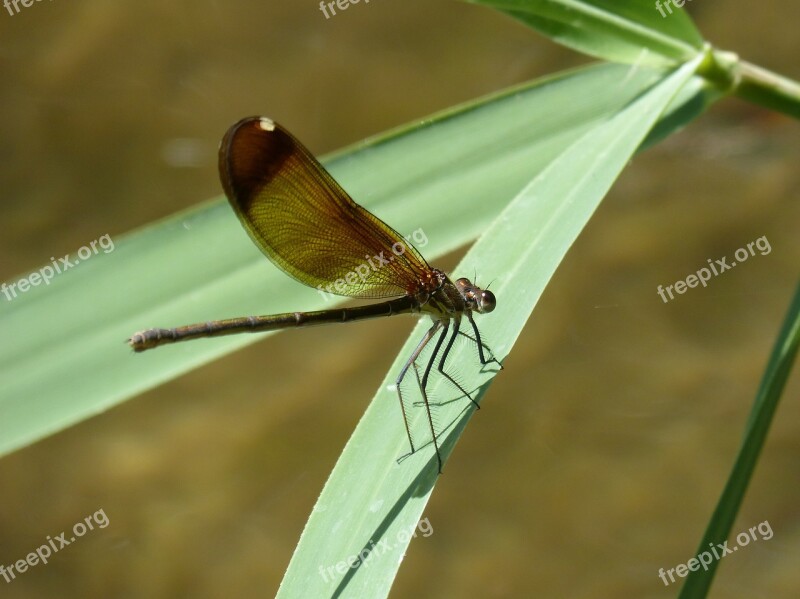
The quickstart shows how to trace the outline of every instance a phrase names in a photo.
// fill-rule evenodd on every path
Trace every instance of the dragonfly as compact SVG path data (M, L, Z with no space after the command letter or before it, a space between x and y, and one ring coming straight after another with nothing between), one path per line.
M399 371L395 385L412 455L416 450L401 387L409 369L414 368L441 474L442 458L428 396L428 383L433 367L470 400L476 410L481 406L446 369L447 359L459 334L475 343L481 367L494 363L503 368L482 339L472 314L488 314L496 308L495 294L462 277L452 281L444 271L430 266L410 241L369 211L356 203L309 151L289 131L268 117L246 117L230 127L220 143L218 166L222 185L233 210L256 246L284 273L310 287L350 298L384 300L361 306L224 319L170 328L152 328L134 333L127 341L136 353L168 344L201 338L357 321L400 314L427 314L433 322ZM420 375L418 359L433 340L433 348ZM465 320L471 328L473 336L461 330Z

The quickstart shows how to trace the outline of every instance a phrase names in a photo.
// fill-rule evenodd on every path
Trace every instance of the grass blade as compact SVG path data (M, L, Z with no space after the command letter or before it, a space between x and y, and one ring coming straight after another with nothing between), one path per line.
M694 57L703 47L703 39L686 12L675 7L667 0L659 11L652 0L527 0L467 0L497 9L523 22L551 39L580 52L614 62L655 66L666 66L681 63Z
M135 356L122 341L135 331L152 326L171 326L215 318L331 307L316 293L296 283L269 264L248 239L226 202L216 200L124 237L113 236L115 248L55 277L50 285L34 287L13 301L0 301L0 330L6 343L0 344L0 455L37 440L211 360L257 340L258 336L239 336L175 346ZM520 86L452 110L349 149L328 160L326 165L355 198L404 234L423 228L430 242L422 251L431 260L474 239L538 170L592 126L658 80L657 72L611 65L596 65ZM678 128L707 102L705 89L696 78L694 92L682 98L666 125Z
M800 288L799 284L771 354L746 425L741 446L728 480L698 549L697 554L707 551L711 542L715 546L727 540L753 474L784 388L795 361L800 343ZM679 595L680 599L700 599L706 597L720 561L714 559L707 569L690 572Z
M429 324L422 320L408 340L343 451L311 515L277 597L387 597L411 536L437 480L437 460L430 446L397 463L397 458L408 450L392 380ZM688 82L699 62L699 58L670 74L617 110L568 146L522 190L467 254L456 273L493 273L497 277L492 287L498 299L498 309L490 315L479 316L482 332L500 360L507 356L552 274L620 172L679 90ZM442 455L446 461L472 412L468 401L447 401L436 408L436 419L443 433ZM478 372L474 348L465 343L452 351L451 363L471 365L459 373L462 384L480 400L493 378L493 372ZM431 383L431 396L443 401L453 399L452 388L437 379ZM419 436L428 428L423 409L409 417L411 427ZM337 572L335 567L349 562L353 565Z

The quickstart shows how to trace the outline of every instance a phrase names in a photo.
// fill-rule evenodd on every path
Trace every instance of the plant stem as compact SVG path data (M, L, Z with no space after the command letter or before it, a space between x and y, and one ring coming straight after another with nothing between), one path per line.
M698 70L698 74L724 91L745 100L764 107L781 112L800 120L800 84L756 65L742 60L734 53L707 47L705 60Z
M738 65L738 73L739 83L734 93L741 98L760 105L783 113L800 120L800 85L796 82L742 60Z

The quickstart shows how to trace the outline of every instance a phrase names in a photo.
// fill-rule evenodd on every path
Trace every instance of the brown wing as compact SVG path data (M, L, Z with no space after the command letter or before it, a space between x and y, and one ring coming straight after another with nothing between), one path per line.
M300 282L315 288L319 286L332 293L361 298L378 298L399 296L416 287L430 268L415 248L392 228L353 201L341 187L304 146L280 125L265 117L250 117L240 121L230 128L221 142L219 157L220 177L228 199L241 222L257 246L282 270Z

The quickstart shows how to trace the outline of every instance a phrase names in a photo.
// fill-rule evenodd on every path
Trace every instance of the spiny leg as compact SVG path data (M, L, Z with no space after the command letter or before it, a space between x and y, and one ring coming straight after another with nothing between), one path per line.
M439 474L442 474L442 461L436 434L426 390L428 378L434 361L448 332L449 326L449 321L438 321L442 326L442 332L437 341L426 367L421 381L418 380L426 411L434 445L437 457Z
M466 314L469 321L475 334L475 340L468 336L470 335L463 334L467 337L471 339L476 343L481 364L484 366L489 363L494 362L503 370L503 365L492 355L491 359L487 360L484 355L483 350L485 346L488 351L489 348L482 343L480 334L471 312L467 311Z
M477 344L478 343L476 339L471 335L465 332L460 330L458 334L463 337L469 340L473 343ZM489 351L491 351L489 347L484 342L482 345L484 350Z
M457 336L459 334L460 324L460 318L456 318L454 321L453 332L445 348L438 366L438 371L459 389L472 403L477 409L480 409L480 405L472 398L471 394L466 391L456 380L445 371L445 366L446 360Z
M399 374L396 380L396 387L404 423L409 441L412 455L415 450L402 397L401 384L410 365L414 364L420 353L442 325L442 322L437 320L425 334L414 351L404 365ZM421 384L417 373L418 384Z

